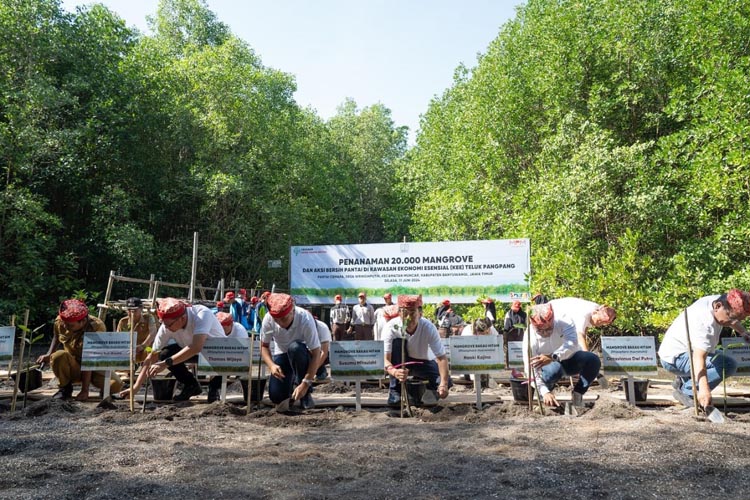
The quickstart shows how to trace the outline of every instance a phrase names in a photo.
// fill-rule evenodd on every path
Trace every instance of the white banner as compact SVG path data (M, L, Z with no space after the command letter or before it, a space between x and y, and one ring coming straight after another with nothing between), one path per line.
M247 375L249 370L249 354L250 338L232 338L208 337L205 342L202 350L199 354L198 360L197 373L204 375Z
M485 335L477 336L456 336L450 337L451 353L451 374L486 373L504 370L505 366L503 348L503 336Z
M130 332L85 332L84 338L81 367L81 371L94 371L129 370L130 364Z
M335 295L340 294L346 303L356 303L358 292L365 291L371 304L383 304L383 293L402 294L422 294L425 302L437 302L447 298L456 303L475 303L478 296L489 296L500 302L509 302L513 300L529 300L529 288L526 278L530 271L530 241L526 239L509 240L484 240L470 241L313 246L293 246L290 250L291 293L299 304L332 304Z
M380 341L335 341L330 343L329 358L332 379L341 380L350 380L380 378L384 375L384 343Z
M601 340L603 364L602 369L608 374L657 375L657 361L654 336L607 337L603 336Z
M733 358L737 363L737 373L746 373L750 372L750 345L740 337L731 337L729 338L722 338L722 347L727 355Z
M15 327L11 326L4 327L0 327L0 361L8 361L12 360L14 345Z
M508 368L524 368L523 353L523 341L508 341Z

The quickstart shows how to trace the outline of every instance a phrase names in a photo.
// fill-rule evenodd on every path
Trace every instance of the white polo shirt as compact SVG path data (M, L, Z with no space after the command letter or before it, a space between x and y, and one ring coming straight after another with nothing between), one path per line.
M718 299L721 295L712 295L700 298L687 308L688 319L690 331L690 338L693 349L699 349L709 353L714 351L720 339L722 326L714 319L712 303ZM682 311L669 327L660 346L658 353L661 360L673 363L676 357L688 351L687 342L687 332L685 324L685 312Z
M434 324L425 318L420 318L416 329L413 336L401 331L402 321L400 317L397 317L388 322L384 330L384 349L386 354L390 353L392 349L392 340L396 338L408 338L407 347L408 354L411 358L427 360L432 360L439 356L443 356L446 354L442 341Z
M270 344L272 340L274 341L273 352L274 355L287 353L289 344L295 341L305 342L309 351L320 347L317 326L311 314L307 310L294 306L294 318L292 323L288 329L282 328L278 325L270 313L264 316L261 329L261 340L263 344Z
M566 318L573 322L578 333L585 333L587 329L592 326L591 317L594 311L601 306L594 302L579 298L571 297L566 298L554 299L549 302L553 309L556 319L557 317Z
M192 344L195 335L206 335L210 337L224 337L226 336L219 321L211 310L204 306L200 305L194 305L186 308L187 320L185 327L174 332L168 329L163 325L160 326L153 344L153 350L158 350L167 345L169 341L173 339L181 348Z
M233 322L233 327L230 333L225 337L230 338L249 338L247 330L244 326L237 322Z

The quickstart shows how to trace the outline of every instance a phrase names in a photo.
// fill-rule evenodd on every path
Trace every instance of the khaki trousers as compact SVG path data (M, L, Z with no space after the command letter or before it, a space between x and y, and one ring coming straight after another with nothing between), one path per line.
M60 388L70 384L81 382L81 373L80 364L73 355L63 350L59 350L52 354L50 359L50 363L52 370L59 382ZM112 371L110 383L110 393L118 393L122 388L123 384L116 372ZM96 387L101 389L103 386L105 372L95 370L92 374L91 384Z

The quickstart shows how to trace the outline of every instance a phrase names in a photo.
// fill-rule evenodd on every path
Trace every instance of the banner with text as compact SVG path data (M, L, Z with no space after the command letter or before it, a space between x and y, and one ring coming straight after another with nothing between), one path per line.
M384 345L382 341L335 341L330 343L329 355L331 375L331 379L342 380L350 380L379 378L384 375Z
M81 370L86 371L128 370L130 366L130 332L86 332L84 336L83 350L82 355Z
M435 302L448 298L455 303L474 303L478 296L489 296L502 303L517 300L528 301L530 296L526 277L530 272L530 240L526 239L486 240L466 241L313 246L291 246L290 251L290 268L291 292L298 304L332 304L335 295L340 294L346 303L356 303L359 291L367 292L369 303L382 304L384 293L389 292L395 296L402 294L422 294L425 302Z
M208 337L199 356L198 360L197 373L204 375L247 375L249 370L249 354L250 338L232 338Z
M486 373L497 371L502 371L505 367L503 348L503 336L485 335L478 336L456 336L450 337L451 355L451 374Z
M731 337L729 338L722 338L722 347L728 356L732 357L737 363L737 373L746 373L750 372L750 345L740 337Z
M657 375L657 361L654 337L649 336L611 337L602 336L601 340L603 364L602 369L608 374L624 374Z
M15 327L11 326L4 327L0 327L0 361L10 361L13 355L15 331Z

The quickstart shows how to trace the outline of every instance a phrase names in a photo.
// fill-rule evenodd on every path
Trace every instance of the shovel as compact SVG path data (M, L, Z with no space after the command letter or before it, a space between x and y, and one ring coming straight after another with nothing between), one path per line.
M279 413L284 413L289 412L291 407L294 405L295 401L291 396L290 398L286 399L279 403L276 407L276 412Z
M144 397L142 406L141 411L141 413L145 413L147 400L148 399L148 395L150 383L150 377L146 377L146 384Z
M725 419L721 412L716 408L712 405L707 405L704 409L707 418L711 423L721 424L725 423Z

